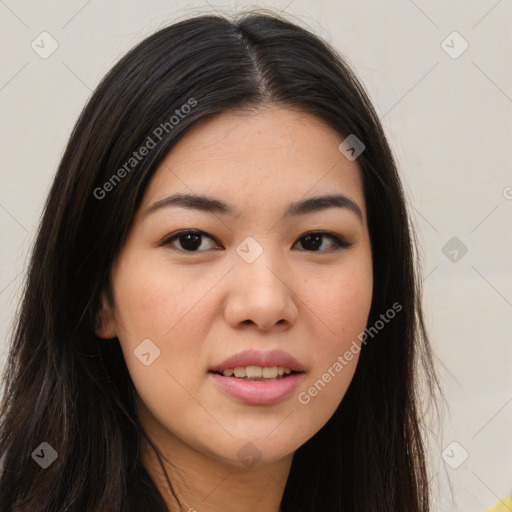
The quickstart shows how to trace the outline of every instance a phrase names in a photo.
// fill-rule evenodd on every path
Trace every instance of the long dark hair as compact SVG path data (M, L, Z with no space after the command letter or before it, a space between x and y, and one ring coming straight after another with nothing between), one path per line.
M367 146L357 161L361 168L373 259L374 289L368 324L373 325L395 302L403 307L399 315L362 348L357 369L345 397L327 424L296 451L281 503L282 512L313 511L426 512L429 508L429 489L419 399L419 370L423 370L425 389L432 397L438 385L422 312L419 261L406 203L395 163L377 115L359 81L335 49L295 23L267 13L250 12L233 19L208 14L184 20L155 32L125 55L102 80L79 117L63 155L44 209L28 272L6 366L0 428L0 510L20 512L105 511L112 512L167 511L166 504L139 458L144 435L136 414L133 385L117 339L104 341L94 334L102 291L111 297L110 269L121 249L151 176L185 131L199 120L229 110L275 103L310 113L325 121L343 137L353 134ZM50 450L46 443L57 453L57 459L45 470L36 463L34 450ZM153 146L147 155L127 166L134 151L146 144L150 136Z

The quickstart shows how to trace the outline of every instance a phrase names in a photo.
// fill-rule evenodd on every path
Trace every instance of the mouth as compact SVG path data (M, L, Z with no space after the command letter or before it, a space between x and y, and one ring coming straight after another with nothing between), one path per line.
M209 375L214 385L218 391L239 403L254 405L266 406L278 404L291 396L300 384L304 382L305 372L294 371L289 368L281 367L250 367L236 367L214 372L210 370Z
M229 358L222 363L209 369L208 373L218 390L239 402L251 405L271 405L276 404L288 398L305 379L305 372L301 363L291 355L279 350L263 353L252 350L248 350L235 355Z

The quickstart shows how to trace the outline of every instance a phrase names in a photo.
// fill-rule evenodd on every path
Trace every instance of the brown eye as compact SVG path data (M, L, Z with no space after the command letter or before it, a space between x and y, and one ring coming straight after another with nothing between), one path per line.
M184 252L204 252L204 250L198 250L203 244L203 239L208 239L213 240L213 238L200 231L185 230L174 234L163 241L161 245L167 246L171 246L171 248Z
M333 244L330 248L334 247L334 250L350 247L352 244L331 233L323 232L312 232L303 236L299 239L305 249L311 252L326 252L326 249L318 250L323 244L323 239L327 238L332 240Z

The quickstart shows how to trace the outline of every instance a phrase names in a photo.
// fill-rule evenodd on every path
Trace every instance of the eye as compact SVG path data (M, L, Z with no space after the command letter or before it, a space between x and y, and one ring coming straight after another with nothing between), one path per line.
M187 252L203 252L203 250L199 251L197 249L202 246L201 239L206 238L212 240L214 239L203 232L194 230L186 230L184 231L178 232L162 241L162 245L168 246L172 246L173 249L179 250ZM181 249L175 246L175 241L181 245Z
M350 247L354 243L349 243L342 239L338 236L332 233L324 232L311 232L304 235L299 239L304 247L308 247L311 249L310 252L326 252L326 250L319 250L317 249L323 245L322 239L327 238L332 240L334 249L332 250L337 250Z
M175 233L162 241L161 245L170 247L173 249L184 252L202 252L212 247L208 247L198 250L202 245L202 239L208 239L214 242L214 239L202 231L194 230L186 230ZM323 243L323 239L327 238L332 241L331 249L335 251L341 249L350 247L353 243L347 242L338 236L332 233L319 231L307 233L300 238L296 243L301 242L304 248L310 252L325 252L330 249L322 249ZM177 247L178 243L181 247Z

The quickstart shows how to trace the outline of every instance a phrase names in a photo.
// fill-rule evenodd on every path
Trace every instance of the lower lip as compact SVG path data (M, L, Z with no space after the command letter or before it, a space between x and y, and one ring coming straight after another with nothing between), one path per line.
M297 373L291 374L287 377L278 380L260 381L253 381L245 380L234 377L225 377L216 373L211 372L209 374L223 391L243 402L252 405L271 405L276 404L290 396L299 385L304 378L304 373Z

